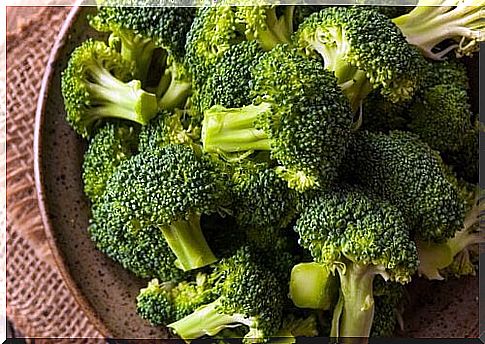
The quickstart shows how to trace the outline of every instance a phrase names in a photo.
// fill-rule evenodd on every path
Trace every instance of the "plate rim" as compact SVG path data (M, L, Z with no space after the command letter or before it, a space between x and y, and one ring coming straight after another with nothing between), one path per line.
M35 113L34 140L34 145L33 149L34 157L34 174L36 194L39 209L47 242L52 252L53 258L60 274L68 289L73 296L75 301L86 315L88 319L103 338L108 338L112 337L110 331L101 319L91 304L75 283L67 266L64 256L58 247L57 242L57 238L53 230L53 226L50 219L45 193L42 150L43 146L43 139L42 134L44 127L46 107L46 102L48 98L48 92L50 88L55 69L54 67L66 42L69 38L69 33L75 21L80 15L82 11L82 0L77 0L75 5L71 9L62 25L51 50L45 71L43 76Z

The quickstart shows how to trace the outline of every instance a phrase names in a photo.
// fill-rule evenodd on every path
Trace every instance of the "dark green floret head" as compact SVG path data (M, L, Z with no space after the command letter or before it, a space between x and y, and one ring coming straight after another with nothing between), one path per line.
M285 296L282 290L280 281L269 271L263 268L258 262L258 257L248 247L243 247L233 256L222 260L217 264L210 278L214 281L214 288L217 298L213 302L205 304L186 317L168 326L183 339L196 339L206 335L213 336L225 329L245 325L248 329L245 335L245 342L263 341L276 333L280 327L282 319L282 312Z
M235 167L235 171L232 176L231 187L231 191L233 195L233 212L238 224L245 226L272 226L283 227L287 226L296 214L297 203L299 198L296 191L289 188L286 182L280 178L273 168L264 163L256 163L246 162Z
M228 155L232 153L249 154L256 151L269 151L271 158L277 162L276 172L286 180L290 188L302 191L327 185L335 177L348 140L353 118L348 101L337 86L335 77L317 61L305 58L288 45L279 45L266 53L253 70L253 105L237 108L212 107L204 113L204 120L202 128L202 141L205 151Z
M117 227L101 215L94 211L94 226L111 235L120 231L132 233L135 237L149 228L158 228L158 238L161 242L160 233L177 258L176 266L184 270L195 269L212 263L216 260L205 239L200 224L200 215L222 211L228 202L225 177L207 158L198 156L191 148L181 145L168 145L156 150L143 152L122 163L109 181L101 205L116 215Z
M252 70L264 53L256 41L244 41L240 43L232 46L223 54L218 62L214 64L210 77L201 88L197 97L199 104L198 106L201 112L215 105L219 105L230 108L235 107L242 107L251 103L250 93L251 87Z
M452 84L447 85L438 85L428 89L423 92L421 99L417 99L409 109L409 114L411 118L409 125L410 129L434 149L444 152L456 152L463 145L463 141L466 133L471 127L471 122L472 114L466 89Z
M354 109L365 96L373 88L381 87L381 93L393 101L398 101L411 98L418 84L421 66L424 61L417 50L410 46L397 26L390 19L374 10L360 7L330 7L312 15L303 22L295 35L294 40L298 47L308 54L322 58L326 69L333 71L336 75L340 85L351 100Z
M76 131L84 137L89 137L95 124L100 120L107 118L119 118L129 120L141 124L146 124L157 112L157 101L155 95L142 90L140 81L131 79L135 69L133 64L123 60L122 56L101 41L87 40L74 50L71 56L67 68L62 72L61 88L67 114L67 120Z
M129 158L136 152L137 146L137 128L121 122L108 122L98 130L90 142L87 150L84 156L82 171L82 175L84 186L84 191L86 195L93 203L102 197L107 182L118 166L123 161Z
M414 134L407 132L394 131L389 134L360 132L355 135L349 148L345 170L352 180L363 184L374 192L387 199L403 212L412 229L415 239L438 242L448 239L461 227L464 217L464 205L454 184L449 178L449 173L445 168L439 154L422 141Z

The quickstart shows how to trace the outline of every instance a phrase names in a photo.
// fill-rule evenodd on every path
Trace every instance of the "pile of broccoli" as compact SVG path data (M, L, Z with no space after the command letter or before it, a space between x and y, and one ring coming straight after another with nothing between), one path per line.
M281 6L254 2L246 6L231 6L225 0L211 7L143 7L141 0L102 1L88 21L105 39L85 41L73 51L61 79L68 124L88 142L81 171L85 194L91 205L91 219L87 231L97 248L147 283L134 302L140 316L154 326L165 326L186 341L204 337L241 338L250 343L280 338L293 343L298 336L329 336L351 342L353 337L392 336L402 319L407 285L413 278L448 279L476 273L476 244L484 241L479 227L478 150L479 122L471 104L467 71L460 57L476 53L485 25L479 8L485 1L440 0L422 1L414 8L363 6Z

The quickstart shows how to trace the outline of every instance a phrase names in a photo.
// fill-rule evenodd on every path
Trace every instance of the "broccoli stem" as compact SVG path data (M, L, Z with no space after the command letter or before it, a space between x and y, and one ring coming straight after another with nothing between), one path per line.
M329 269L315 262L309 263L301 263L294 266L291 272L290 285L290 298L297 307L314 309L329 310L333 303L337 288L336 287L335 281Z
M374 314L373 281L377 272L371 267L353 263L347 263L345 268L338 269L340 277L341 289L341 293L340 297L343 298L343 307L339 327L338 336L343 338L344 343L355 343L354 337L363 338L368 338L370 334Z
M185 340L197 339L205 335L211 336L215 335L224 329L237 327L245 323L248 323L248 319L244 319L244 316L221 314L218 310L221 301L217 300L209 304L202 306L189 315L175 322L168 325L169 328L173 329L175 333Z
M168 88L163 95L158 104L160 109L169 110L173 109L182 104L187 98L191 90L191 83L186 81L172 78L172 79Z
M189 214L188 219L176 221L171 223L170 226L162 227L162 233L169 246L177 258L176 265L184 271L188 271L212 264L217 260L207 243L200 226L200 215L196 214Z
M446 2L442 0L434 0L426 2L425 6L418 5L409 13L393 19L393 21L402 31L409 43L419 47L424 53L429 58L440 60L451 50L456 49L458 54L466 55L474 51L477 47L477 41L484 40L481 31L485 26L482 19L481 9L485 3L485 1L481 0L477 2L469 1L452 1ZM434 53L433 50L437 45L447 39L462 40L462 42L450 45L440 52Z
M205 152L227 153L261 150L270 150L270 141L264 131L255 128L255 124L260 115L270 110L271 105L267 103L262 103L259 105L251 105L235 109L229 109L219 106L215 106L205 111L202 130L202 141Z
M337 79L337 83L349 100L353 111L356 112L362 100L372 91L372 87L364 71L360 70L347 61L346 57L348 47L345 39L340 31L335 29L332 37L337 43L333 45L326 42L319 42L319 38L315 38L312 45L317 52L322 56L327 70L332 71Z
M479 226L480 204L475 204L468 213L464 221L463 229L455 233L454 237L449 239L444 243L431 243L417 242L418 252L420 263L418 270L419 274L425 275L429 280L443 280L439 270L444 269L453 264L453 260L460 252L464 252L469 246L485 242L485 239Z
M123 58L128 61L133 61L135 64L135 69L134 78L143 82L145 81L148 73L149 68L153 53L156 47L152 40L138 35L126 35L120 34L119 36L121 40L121 54Z
M147 124L151 118L157 114L157 103L155 95L142 90L140 81L135 80L125 83L116 78L108 71L97 64L90 65L90 74L94 82L86 82L86 87L92 98L91 110L92 114L101 117L115 117L130 120L142 124Z

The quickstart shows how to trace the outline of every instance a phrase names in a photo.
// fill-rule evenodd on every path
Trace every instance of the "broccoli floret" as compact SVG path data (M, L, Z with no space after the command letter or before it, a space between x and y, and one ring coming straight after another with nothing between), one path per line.
M392 1L391 1L389 5L377 6L371 6L371 8L391 19L394 18L398 17L407 13L408 13L413 10L414 6L412 6L409 4L414 2L413 1L409 1L407 5L403 2L399 2L399 6L392 6L391 4L396 2Z
M479 136L483 129L481 129L479 120L477 119L473 127L466 132L462 140L462 144L457 151L445 154L444 161L449 165L450 165L454 173L460 178L474 184L478 183L479 179Z
M165 325L183 318L191 313L201 305L213 301L213 286L210 284L206 275L202 273L198 273L194 280L182 281L177 283L171 282L159 283L158 279L151 280L146 288L141 289L137 299L137 313L144 319L150 322L151 325L156 326Z
M353 110L357 109L360 103L373 88L379 88L382 94L394 102L410 99L418 85L421 71L424 60L418 52L406 42L405 38L396 26L389 18L369 8L353 7L330 7L308 17L296 33L294 39L295 44L308 55L322 58L326 69L335 73L339 85L350 100Z
M245 156L255 151L269 151L272 159L278 163L276 170L288 183L290 188L301 190L326 186L335 177L350 134L353 117L347 100L338 87L334 76L323 68L319 62L306 58L287 45L280 45L264 55L253 71L253 92L254 104L240 108L225 108L221 106L215 106L204 112L201 138L205 152L218 153L225 157L235 153Z
M314 13L318 12L328 7L330 7L326 5L297 5L296 7L295 5L294 16L293 14L294 20L293 25L295 32L299 27L306 19L308 17Z
M140 152L155 150L169 144L182 144L194 147L196 147L195 143L200 136L200 128L189 123L186 129L184 118L185 114L183 110L176 109L171 112L167 111L162 111L154 118L150 121L148 125L142 127L139 136L139 143L138 148Z
M122 163L109 180L99 207L95 207L93 214L93 223L90 227L90 232L93 239L103 251L124 251L123 242L116 238L121 235L131 236L134 240L149 227L158 229L157 239L161 242L166 242L177 258L176 266L185 271L199 268L214 263L216 259L205 239L200 224L201 214L222 211L229 202L227 195L227 183L225 174L218 170L209 159L197 156L191 148L181 145L168 145L156 150L143 152ZM147 247L146 255L152 255L151 247ZM162 243L152 247L157 250Z
M187 33L190 29L195 13L195 8L185 7L147 7L144 1L135 0L113 1L102 1L95 16L90 17L90 25L99 31L111 33L111 39L116 39L120 41L120 47L123 58L136 64L135 78L144 81L151 63L153 53L156 48L163 48L180 61L185 54L185 41Z
M84 137L89 137L92 128L98 120L108 118L119 118L145 124L157 114L157 101L155 95L142 90L140 81L131 79L134 73L134 65L122 59L121 55L102 42L89 39L76 48L70 57L67 68L63 71L61 85L68 121L75 130Z
M195 85L200 88L210 77L214 63L233 45L245 40L256 40L264 50L269 50L279 43L289 43L292 30L293 6L287 6L278 14L275 6L253 6L233 6L229 6L219 2L216 6L200 8L187 37L186 49L187 53L187 63L194 78Z
M420 264L418 269L418 273L430 279L440 280L444 278L441 273L444 269L449 268L448 273L455 275L464 275L474 273L475 269L469 258L468 250L474 245L485 241L480 224L480 213L482 210L479 200L480 192L478 186L469 185L465 183L462 190L462 198L469 197L467 191L472 189L471 193L473 200L469 203L466 217L462 223L462 228L455 233L453 237L442 243L431 243L420 241L417 242Z
M249 330L245 336L246 340L252 342L270 337L276 334L281 325L283 308L285 296L281 287L282 283L269 271L261 267L258 256L247 247L242 247L234 256L220 261L216 266L210 278L213 282L217 299L198 308L194 312L178 321L167 325L182 338L186 340L196 339L205 335L214 336L222 330L228 328L232 328L243 325L247 326Z
M458 57L465 55L469 55L478 50L479 45L484 39L483 30L485 26L482 13L485 0L454 0L450 1L440 0L419 0L414 9L409 13L393 19L393 21L403 33L409 43L416 46L422 51L424 55L432 59L438 60L442 59L453 50ZM442 43L449 41L454 43L446 43L443 47Z
M371 333L371 337L392 337L396 327L399 323L402 327L402 310L405 299L405 289L403 285L398 283L388 281L386 282L382 277L378 276L374 281L374 290L375 310Z
M329 267L323 265L315 262L307 262L298 264L293 267L291 272L289 296L295 306L302 308L325 310L330 310L334 306L338 296L338 278L335 277Z
M464 213L464 205L453 183L449 180L447 172L439 155L412 133L393 131L388 135L380 133L369 133L363 131L355 134L347 153L346 164L343 170L351 180L361 183L371 190L395 205L403 212L411 227L415 238L425 241L440 242L452 237L462 224Z
M425 142L432 148L444 152L456 152L459 148L463 146L463 139L466 132L472 128L471 120L472 114L467 91L461 87L453 84L446 85L438 85L422 91L420 97L413 102L409 109L409 115L411 119L409 126L410 130L419 136L421 140Z
M84 185L84 191L93 204L103 195L106 183L119 164L123 161L129 158L136 152L137 146L137 129L125 123L107 123L100 128L90 142L87 150L84 155L82 170L82 177Z
M235 107L242 107L251 103L250 97L252 70L262 56L263 51L255 41L244 41L229 48L214 65L210 76L204 84L193 97L195 98L194 102L200 113L214 105L219 105L230 108Z
M409 228L404 217L398 208L379 198L361 187L344 185L326 190L309 198L295 226L295 230L299 235L299 244L310 251L315 262L338 272L340 283L340 295L333 317L331 337L369 337L374 313L373 284L374 277L378 275L403 284L409 282L418 265L416 247L409 234Z
M286 227L295 216L296 214L297 203L299 199L297 192L289 188L286 182L280 178L273 168L266 163L243 162L234 167L234 172L232 175L230 188L233 196L233 213L239 225L246 226L259 226L263 227L267 226Z
M430 61L426 63L423 79L421 81L420 90L426 90L438 85L453 85L468 90L469 88L469 80L465 64L461 60L454 58L450 58L443 61ZM419 91L418 96L419 98Z

